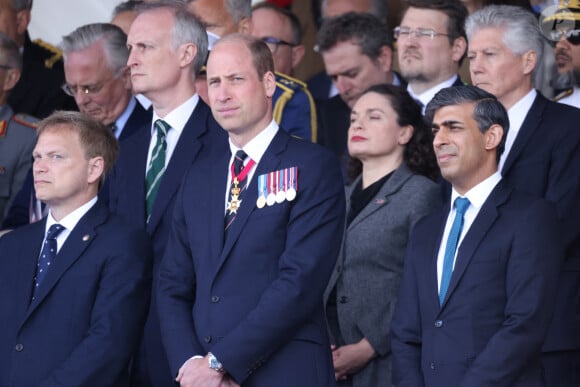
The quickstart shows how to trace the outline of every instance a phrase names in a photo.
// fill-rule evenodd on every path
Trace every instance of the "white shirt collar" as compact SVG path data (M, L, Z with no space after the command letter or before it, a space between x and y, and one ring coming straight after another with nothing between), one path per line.
M467 198L472 206L474 206L478 211L482 206L492 191L501 179L501 175L499 171L497 171L484 180L473 187L467 192L462 196ZM451 198L451 206L453 210L453 204L456 198L460 196L458 192L453 188Z
M425 112L425 108L427 105L433 98L437 92L444 88L451 87L455 83L458 78L457 73L449 79L434 86L420 94L415 94L412 89L410 84L407 85L407 90L410 95L415 99L420 101L423 105L423 115Z
M161 119L171 126L176 132L180 134L185 126L191 115L196 107L199 100L199 95L196 93L182 104L169 113L164 117L160 117L154 109L153 114L152 125L151 130L152 136L156 134L154 124L157 119Z
M263 155L274 137L278 131L279 127L277 123L273 120L272 120L269 125L245 145L243 149L250 158L258 165ZM239 149L229 140L230 149L232 154L232 158Z
M97 196L96 196L90 200L67 215L62 219L58 222L54 219L52 215L52 211L49 212L46 223L45 234L52 225L57 223L63 226L68 232L72 231L77 224L84 215L96 204L97 200Z
M517 102L508 110L508 114L510 126L507 134L504 152L503 153L500 159L499 170L501 171L511 149L515 141L521 127L537 95L536 89L533 89Z

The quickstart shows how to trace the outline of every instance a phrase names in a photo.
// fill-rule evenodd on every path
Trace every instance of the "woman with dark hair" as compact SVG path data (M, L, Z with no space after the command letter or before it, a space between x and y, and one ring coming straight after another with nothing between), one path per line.
M353 107L348 135L348 149L351 156L361 162L361 173L347 189L347 214L346 229L339 258L325 294L327 318L332 344L335 375L340 386L391 386L390 322L403 270L404 254L411 229L418 220L440 204L441 196L439 185L435 183L439 173L432 146L432 135L422 116L420 107L405 90L389 85L377 85L366 90Z

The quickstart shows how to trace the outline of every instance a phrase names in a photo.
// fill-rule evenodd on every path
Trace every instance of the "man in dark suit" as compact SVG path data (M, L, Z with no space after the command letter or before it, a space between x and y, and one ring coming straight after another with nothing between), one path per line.
M143 94L151 100L153 109L153 122L130 138L123 142L121 155L109 179L111 210L129 221L146 229L152 240L154 249L154 286L156 286L156 275L167 241L175 198L185 172L201 154L214 144L227 143L225 133L214 120L208 107L199 97L195 89L195 77L207 57L207 38L204 28L197 19L181 7L158 4L150 4L143 8L131 26L128 38L130 54L128 59L134 91ZM146 325L140 353L136 363L135 384L141 386L173 386L174 382L161 342L156 302L153 298Z
M463 85L458 73L466 53L467 43L464 26L467 15L467 10L460 0L412 0L407 2L407 8L403 15L400 26L395 28L394 33L397 44L398 63L402 75L408 83L407 90L423 107L423 114L427 104L438 91L446 87Z
M533 77L542 53L544 40L534 15L522 8L506 6L492 6L483 9L469 16L466 26L471 77L475 85L495 95L508 111L510 127L506 142L506 150L500 159L500 170L507 184L521 191L543 197L556 204L558 215L564 226L566 257L559 284L554 317L544 344L544 365L547 385L551 387L580 385L580 290L580 196L580 180L577 175L580 162L580 132L577 127L580 120L580 110L561 104L549 101L533 88Z
M129 376L128 369L131 358L138 346L149 303L151 280L150 262L152 253L146 233L132 228L110 213L96 196L117 155L118 145L109 129L86 115L76 112L57 112L40 123L38 141L33 152L34 162L34 183L39 198L50 205L50 214L41 221L14 231L0 238L0 384L16 386L127 386Z
M120 140L127 138L150 123L151 116L132 95L130 74L126 64L129 53L126 43L126 35L120 28L112 24L104 23L94 23L79 27L69 34L63 37L61 44L63 54L66 83L63 89L75 99L80 111L92 116L106 125L111 127L116 137Z
M350 123L350 110L360 95L370 86L385 83L400 86L402 81L392 68L393 43L391 33L385 23L375 16L368 14L351 12L326 20L319 31L317 37L317 47L323 58L327 74L329 75L339 90L339 94L325 101L321 101L317 106L319 122L318 142L332 150L341 159L345 184L351 182L346 173L346 162L348 158L347 145L347 134Z
M212 111L216 119L229 134L229 143L198 160L187 174L176 201L172 231L160 272L157 293L164 343L172 367L181 386L206 386L223 384L251 386L335 386L332 362L321 299L335 262L342 234L345 206L343 189L336 161L329 152L307 141L294 138L281 130L273 119L271 107L275 84L273 61L269 49L263 41L244 35L234 34L223 38L213 47L207 66L208 88Z
M392 344L394 363L394 384L399 387L410 386L542 386L541 347L551 319L563 254L555 208L549 201L515 191L504 182L498 169L498 161L503 149L509 124L506 109L490 94L471 85L442 89L428 105L426 114L435 135L433 143L442 175L452 185L451 204L419 221L412 234L408 247L400 293L392 324Z
M31 17L32 0L0 0L0 30L12 38L22 50L22 58L23 62L21 78L12 91L8 101L13 110L22 113L26 113L39 118L44 118L56 110L77 110L73 99L65 94L61 89L64 79L62 56L60 50L39 39L32 41L29 36L27 30Z

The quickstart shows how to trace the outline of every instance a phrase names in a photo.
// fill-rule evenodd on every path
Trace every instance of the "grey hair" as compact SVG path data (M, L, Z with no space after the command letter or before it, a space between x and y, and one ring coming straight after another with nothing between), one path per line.
M63 37L60 46L63 52L64 61L66 61L68 53L84 50L97 43L102 41L106 58L110 68L115 73L126 67L129 51L126 44L127 38L126 34L117 26L109 23L93 23L79 27L69 34Z
M490 5L479 10L471 14L467 19L465 27L468 42L478 30L485 28L499 28L504 29L503 34L503 42L511 52L516 55L520 56L529 51L534 51L538 58L538 64L543 55L544 39L539 28L537 19L533 13L519 6L497 5Z
M507 111L501 102L493 95L475 86L458 86L441 89L426 106L425 118L427 122L431 124L436 111L448 106L474 103L473 116L481 133L485 133L492 125L500 125L503 129L503 136L497 149L497 162L505 149L505 144L509 127L509 120Z
M17 45L9 36L2 32L0 32L0 56L4 63L0 63L0 64L8 66L8 67L20 70L22 69L22 61L19 49Z
M114 9L112 13L112 18L114 18L120 14L126 12L128 12L137 11L143 2L142 0L128 0L118 4Z
M181 45L191 43L195 45L197 49L197 53L193 61L192 72L194 76L199 73L207 58L208 54L208 40L205 28L200 20L186 9L186 1L180 0L165 0L152 3L145 3L137 9L140 14L159 9L167 9L171 11L174 17L174 23L171 35L173 49L178 49Z
M251 0L225 0L225 5L228 12L235 24L239 24L239 22L245 18L251 18Z
M387 1L383 0L370 0L370 8L367 12L375 16L384 22L386 22L388 13L387 5ZM321 14L325 17L327 5L328 5L328 0L323 0L321 4Z

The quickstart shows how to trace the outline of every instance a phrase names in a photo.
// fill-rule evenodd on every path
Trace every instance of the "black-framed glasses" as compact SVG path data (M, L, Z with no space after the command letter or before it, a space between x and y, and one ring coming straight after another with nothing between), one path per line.
M393 34L395 39L399 39L401 37L409 37L414 34L417 39L427 39L433 40L437 36L449 36L448 34L436 32L435 30L428 28L418 28L414 29L407 27L403 27L399 26L393 29Z
M272 53L275 53L280 45L283 45L291 47L295 47L297 45L274 37L268 37L270 36L261 38L262 41L266 43Z
M573 45L580 45L580 30L575 29L569 30L559 29L555 29L550 31L550 39L554 46L564 36L569 43Z

